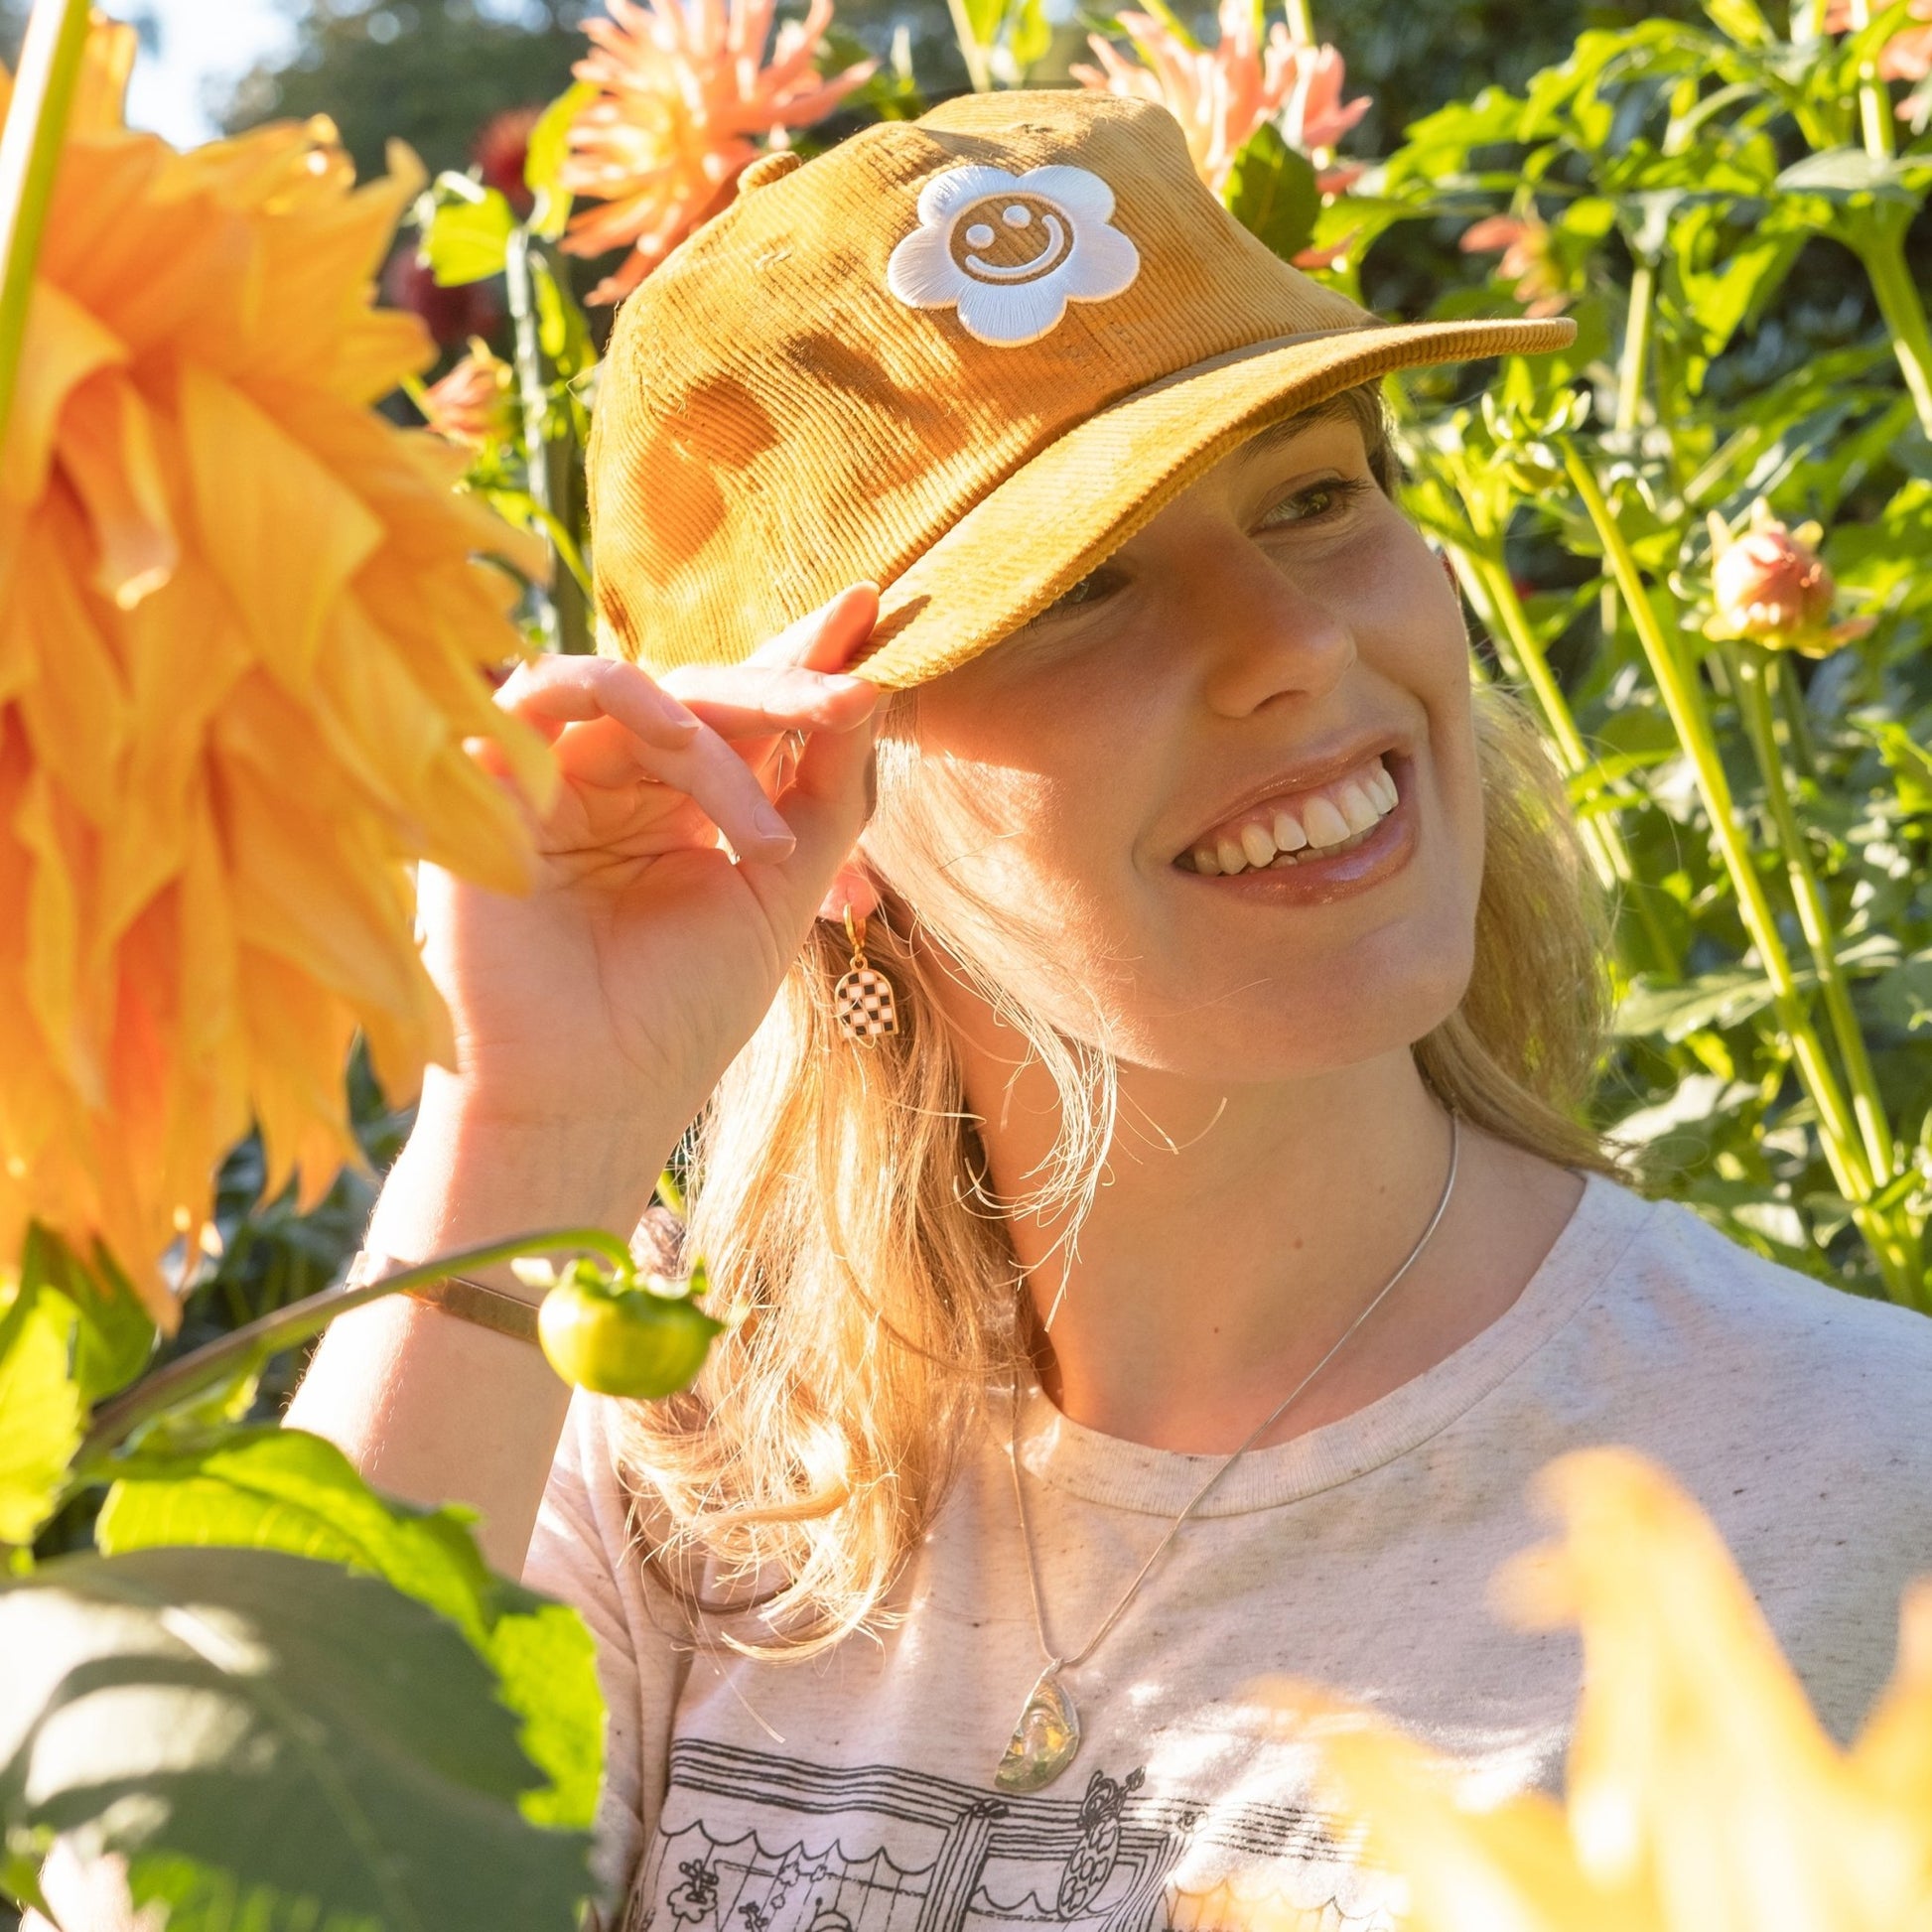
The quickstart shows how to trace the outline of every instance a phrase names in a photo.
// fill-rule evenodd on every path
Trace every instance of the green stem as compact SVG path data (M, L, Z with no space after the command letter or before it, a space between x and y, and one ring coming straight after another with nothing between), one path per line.
M1681 744L1689 755L1710 827L1737 897L1739 915L1772 987L1774 1012L1790 1045L1800 1079L1817 1113L1821 1146L1836 1182L1893 1300L1908 1306L1924 1306L1925 1286L1915 1243L1886 1212L1872 1207L1873 1180L1856 1121L1803 999L1767 897L1752 862L1718 748L1713 724L1694 673L1688 671L1659 622L1640 572L1592 470L1573 446L1565 450L1566 469L1594 528Z
M1772 987L1775 1010L1786 1031L1819 1113L1827 1155L1842 1190L1853 1201L1868 1198L1871 1188L1850 1112L1822 1050L1742 832L1703 696L1659 623L1635 560L1589 465L1573 448L1566 450L1566 468L1602 544L1606 561L1659 687L1678 738L1690 759L1711 829L1737 896L1739 912Z
M975 35L963 0L948 0L948 6L955 37L965 64L973 90L980 93L992 91L992 78L986 51Z
M0 140L0 447L4 447L26 335L40 250L89 30L89 0L37 0L26 29L17 75Z
M1311 46L1316 45L1310 0L1285 0L1284 12L1291 39L1302 45Z
M1531 688L1566 776L1576 778L1593 762L1563 691L1506 569L1498 559L1451 545L1449 552L1474 608L1486 622L1511 679ZM1580 818L1580 830L1603 886L1622 896L1635 911L1656 969L1673 979L1682 976L1677 956L1635 872L1635 867L1615 820L1599 812Z
M218 1382L254 1372L275 1355L311 1339L342 1314L391 1295L447 1277L526 1255L561 1252L598 1254L623 1270L633 1266L629 1249L620 1237L600 1228L576 1228L527 1234L448 1254L348 1290L332 1289L288 1305L170 1364L100 1411L82 1445L75 1465L81 1483L96 1479L87 1469L149 1420Z
M506 245L504 278L513 331L513 356L518 390L525 483L529 495L548 519L556 515L549 455L548 406L539 324L529 264L531 238L526 227L514 227ZM555 651L563 646L559 607L561 588L568 575L554 538L546 531L551 566L550 580L540 605L539 621L546 649Z
M1858 90L1862 133L1866 152L1876 160L1890 160L1896 153L1894 119L1889 92L1885 82L1877 74L1875 54L1861 63L1858 80ZM1870 24L1870 0L1851 0L1851 29L1856 34Z
M1619 373L1615 426L1619 432L1629 432L1637 428L1653 330L1655 302L1655 270L1648 261L1638 260L1633 273Z
M1922 430L1932 438L1932 334L1924 304L1906 265L1904 253L1904 222L1893 219L1866 223L1863 234L1847 235L1864 266Z
M1852 1102L1876 1187L1882 1189L1895 1175L1893 1137L1837 950L1837 933L1809 852L1808 842L1791 794L1776 734L1768 680L1777 674L1768 654L1747 646L1730 652L1739 709L1765 786L1766 798L1784 857L1802 929L1814 957L1827 1011L1852 1090Z

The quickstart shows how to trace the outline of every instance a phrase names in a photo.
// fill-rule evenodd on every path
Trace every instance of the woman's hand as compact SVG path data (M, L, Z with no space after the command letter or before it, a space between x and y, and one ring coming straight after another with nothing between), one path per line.
M423 865L418 894L426 962L454 1017L461 1068L435 1095L472 1117L514 1125L688 1122L765 1012L867 816L875 687L835 672L871 634L878 592L863 584L847 591L738 667L680 669L657 683L639 667L613 659L557 655L519 666L497 699L552 741L564 782L537 832L539 879L528 897L507 897ZM483 754L501 777L500 754Z

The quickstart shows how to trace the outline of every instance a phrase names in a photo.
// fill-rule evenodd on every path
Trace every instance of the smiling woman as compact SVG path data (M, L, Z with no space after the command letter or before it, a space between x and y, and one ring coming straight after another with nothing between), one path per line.
M1531 1541L1525 1485L1557 1453L1613 1439L1668 1464L1711 1511L1828 1723L1847 1729L1889 1669L1896 1590L1932 1535L1932 1329L1774 1269L1620 1184L1578 1110L1603 1016L1602 917L1553 769L1512 700L1472 678L1453 587L1396 500L1378 380L1396 368L1560 345L1567 322L1385 326L1271 256L1198 185L1175 123L1142 102L1013 93L967 100L759 175L624 305L603 373L593 458L603 656L524 666L500 699L552 739L565 776L534 897L514 901L424 869L426 950L464 1043L461 1073L436 1073L368 1234L375 1256L414 1261L537 1222L636 1225L659 1166L696 1121L692 1225L726 1333L691 1391L657 1403L560 1397L532 1353L438 1307L384 1302L335 1325L294 1408L391 1490L475 1503L495 1557L583 1606L598 1634L613 1730L600 1847L614 1924L756 1932L973 1932L999 1924L1211 1932L1256 1916L1381 1932L1400 1899L1311 1799L1311 1754L1252 1687L1272 1672L1324 1682L1463 1760L1487 1799L1555 1779L1577 1694L1572 1638L1499 1631L1484 1606L1497 1562Z

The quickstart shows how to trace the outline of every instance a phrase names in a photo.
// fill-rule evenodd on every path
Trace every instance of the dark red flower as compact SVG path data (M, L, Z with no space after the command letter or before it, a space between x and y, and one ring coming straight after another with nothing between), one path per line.
M534 201L524 179L530 137L544 110L540 105L514 107L495 114L483 128L473 145L472 155L483 184L502 192L520 217L529 214Z
M450 287L439 287L430 268L419 260L415 248L406 245L391 256L383 277L383 294L389 305L412 312L425 323L439 345L446 346L490 334L501 318L497 300L489 285L481 283Z

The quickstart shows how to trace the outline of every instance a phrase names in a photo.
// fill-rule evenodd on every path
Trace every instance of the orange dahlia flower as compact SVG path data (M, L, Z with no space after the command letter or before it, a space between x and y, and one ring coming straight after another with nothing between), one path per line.
M779 31L770 66L761 66L776 0L607 0L610 17L585 22L594 49L574 72L600 90L574 120L560 182L572 195L603 204L575 215L563 245L571 252L592 257L622 247L629 251L620 268L590 293L593 304L620 301L689 232L728 202L739 175L759 152L757 142L783 128L801 127L821 119L873 72L876 63L859 64L828 79L818 72L815 57L833 14L832 0L813 0L805 19Z
M132 32L96 29L34 283L18 391L0 454L0 1277L15 1270L29 1220L41 1221L85 1260L104 1245L166 1327L176 1315L160 1263L172 1240L207 1226L216 1162L253 1121L262 1129L269 1195L297 1175L305 1207L357 1153L345 1108L344 1059L358 1029L391 1095L413 1093L428 1059L453 1059L450 1024L414 945L411 862L425 857L505 891L527 883L529 854L517 806L464 750L466 737L496 740L532 799L552 782L548 752L492 703L483 667L520 646L507 617L508 581L472 559L522 541L453 488L464 455L427 434L399 432L370 408L432 353L419 320L372 306L372 281L421 173L400 149L387 177L359 190L327 122L276 125L185 154L121 124Z
M1135 11L1118 16L1147 65L1133 63L1098 34L1089 38L1098 66L1074 65L1069 71L1089 90L1145 99L1167 107L1181 125L1197 174L1218 196L1242 148L1264 122L1280 116L1288 144L1311 156L1331 148L1370 108L1370 96L1341 102L1345 64L1336 49L1298 42L1282 22L1273 23L1264 44L1255 0L1222 0L1218 15L1220 36L1213 48L1192 48L1160 19ZM1360 168L1325 168L1318 178L1323 194L1340 193L1358 176Z
M1568 1769L1568 1806L1535 1792L1487 1808L1458 1794L1454 1769L1368 1718L1343 1712L1313 1693L1286 1692L1282 1702L1325 1763L1331 1795L1367 1827L1369 1855L1407 1884L1406 1932L1695 1932L1804 1927L1805 1932L1921 1932L1932 1923L1932 1582L1907 1596L1895 1678L1848 1752L1827 1735L1712 1525L1662 1471L1627 1450L1603 1449L1567 1455L1547 1470L1542 1487L1566 1524L1562 1543L1514 1571L1512 1595L1532 1623L1580 1625L1584 1652L1583 1690Z

